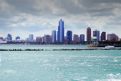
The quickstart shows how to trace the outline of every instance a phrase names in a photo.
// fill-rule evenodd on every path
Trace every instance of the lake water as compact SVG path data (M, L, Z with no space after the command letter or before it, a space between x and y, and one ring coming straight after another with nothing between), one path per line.
M0 81L121 81L121 50L81 50L79 51L0 51ZM86 46L75 45L66 45L68 46L62 45L1 45L0 48L8 49L11 48L20 48L24 49L29 48L37 48L50 49L71 48L86 48Z

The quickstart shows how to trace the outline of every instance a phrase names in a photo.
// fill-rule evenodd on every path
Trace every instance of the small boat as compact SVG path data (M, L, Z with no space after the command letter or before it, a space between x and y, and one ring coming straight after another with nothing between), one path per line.
M115 47L116 46L112 46L108 45L110 46L105 46L104 50L105 49L114 49Z

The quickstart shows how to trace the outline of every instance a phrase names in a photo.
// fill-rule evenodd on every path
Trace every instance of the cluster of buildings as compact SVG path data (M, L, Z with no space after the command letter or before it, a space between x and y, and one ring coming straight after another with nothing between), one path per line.
M36 39L34 39L34 35L32 34L29 35L27 39L23 40L21 40L20 36L17 36L14 41L12 38L12 35L10 34L8 34L6 38L0 37L0 43L3 44L3 43L6 44L19 44L19 43L23 44L27 43L25 44L90 44L94 42L105 41L111 41L113 42L120 41L119 37L115 34L114 33L110 34L108 34L105 32L101 32L98 30L94 30L93 32L89 26L86 31L86 35L84 34L76 35L78 34L72 34L74 33L70 30L67 30L67 32L63 31L65 30L64 27L64 21L61 19L60 19L57 30L53 30L51 35L45 35L42 37L36 37Z

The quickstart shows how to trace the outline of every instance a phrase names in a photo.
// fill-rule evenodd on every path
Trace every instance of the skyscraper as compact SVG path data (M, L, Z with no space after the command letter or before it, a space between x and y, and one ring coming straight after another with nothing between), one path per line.
M67 31L66 38L67 38L67 42L68 44L72 43L72 31Z
M52 32L52 43L56 43L56 30L55 30L53 31Z
M58 38L57 36L58 40L58 43L64 43L64 21L61 19L60 18L58 29Z
M114 42L119 40L119 38L116 34L112 33L113 34L107 34L107 40L110 41Z
M100 41L100 31L96 30L94 31L93 32L93 37L97 38L96 39L96 41Z
M41 44L42 44L42 37L36 37L36 43Z
M79 36L76 34L74 34L73 38L73 42L74 44L78 44L80 41Z
M106 39L106 32L102 32L101 35L101 41L105 41Z
M52 42L52 36L50 35L44 35L43 40L44 43L47 44L51 44Z
M87 29L87 42L88 44L91 43L91 28L89 26Z
M12 40L12 36L13 35L9 34L7 36L7 42L13 41Z
M85 41L85 36L86 35L82 34L80 36L80 43L84 43Z
M33 34L29 34L29 36L27 40L29 42L33 42L34 40L34 35Z

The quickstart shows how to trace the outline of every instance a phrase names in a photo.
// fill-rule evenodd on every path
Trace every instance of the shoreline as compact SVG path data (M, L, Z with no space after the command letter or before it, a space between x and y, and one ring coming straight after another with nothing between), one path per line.
M98 45L96 46L95 45L94 46L89 44L0 44L0 46L4 46L5 45L5 46L12 46L12 45L19 46L21 45L21 46L53 46L54 45L54 46L72 46L73 45L73 46L87 46L88 47L89 46L89 47L97 47L97 48L102 48L102 47L108 46L108 45ZM121 47L120 45L119 46L111 45L111 46L115 46L117 48L117 47ZM110 45L109 45L110 46Z
M0 49L0 51L75 51L88 50L121 50L121 48L115 48L111 49L99 48L86 48L82 49Z

